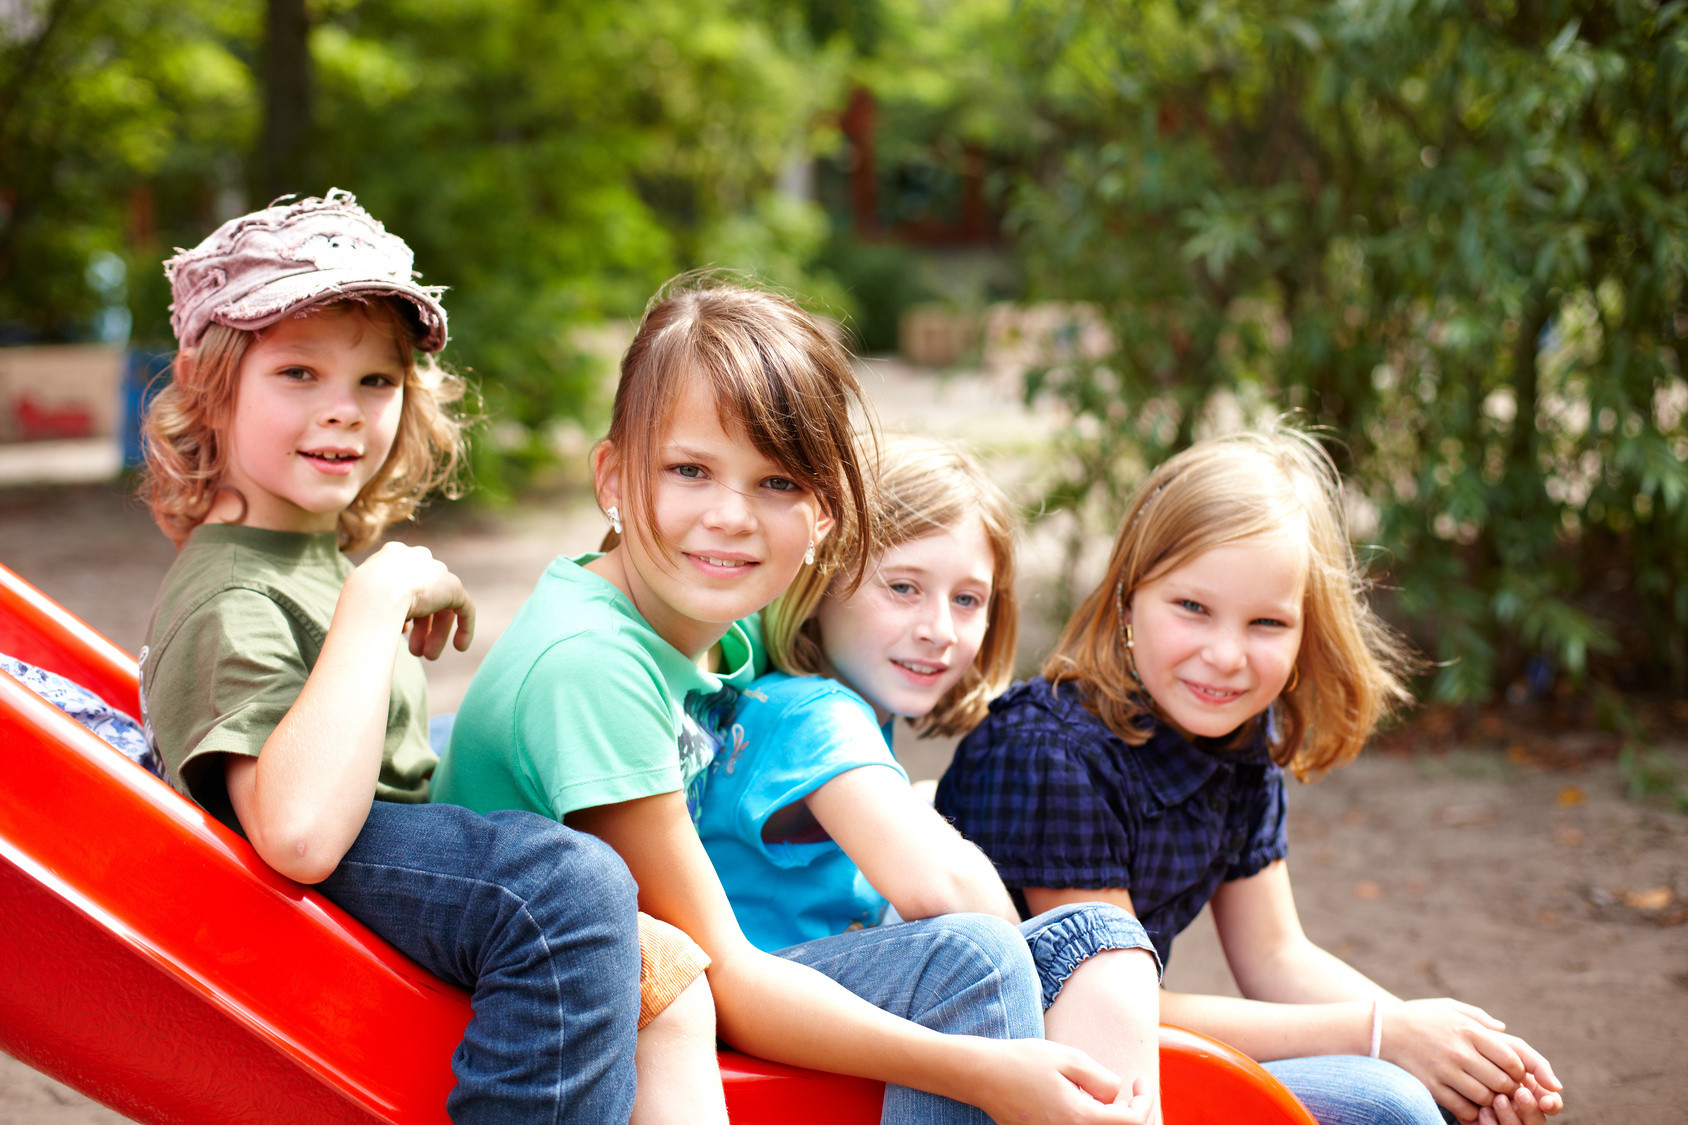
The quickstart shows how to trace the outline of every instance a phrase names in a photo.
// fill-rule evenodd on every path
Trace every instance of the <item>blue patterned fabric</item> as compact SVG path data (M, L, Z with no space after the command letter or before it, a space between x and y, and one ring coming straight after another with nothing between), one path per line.
M1017 684L992 704L986 720L962 741L938 789L936 807L991 858L1025 910L1022 888L1125 888L1164 965L1174 937L1194 919L1222 882L1251 876L1286 854L1284 778L1267 753L1263 731L1239 749L1226 750L1204 738L1196 746L1162 723L1141 747L1127 746L1081 705L1078 684L1064 683L1058 693L1042 678Z
M4 654L0 654L0 667L130 759L160 778L163 772L157 757L144 735L141 727L131 716L112 707L96 694L67 678L26 663Z

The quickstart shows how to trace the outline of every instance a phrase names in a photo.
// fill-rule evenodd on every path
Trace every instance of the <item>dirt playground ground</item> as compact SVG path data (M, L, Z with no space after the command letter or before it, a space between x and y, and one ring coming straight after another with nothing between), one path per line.
M1514 727L1498 712L1459 727L1422 722L1315 785L1290 787L1291 862L1302 919L1310 935L1401 996L1455 996L1495 1013L1551 1058L1566 1085L1565 1125L1688 1122L1688 1096L1676 1089L1688 1051L1688 819L1662 803L1625 800L1607 737L1587 731ZM153 594L174 553L139 506L114 485L0 491L0 560L132 652L139 647ZM589 501L578 496L524 504L499 514L454 512L403 532L403 539L427 545L461 576L479 604L480 626L470 653L448 656L429 672L435 712L453 710L477 663L514 614L549 559L594 548L604 523ZM1007 431L1023 442L1041 431L1013 414L1007 396L964 381L937 382L890 370L875 393L890 424L963 435L988 445ZM125 1120L13 1060L0 1055L0 1125L91 1125ZM1167 978L1171 988L1235 994L1210 921L1204 914L1177 942ZM942 772L948 748L899 743L899 751L917 779ZM1679 742L1669 748L1688 763Z

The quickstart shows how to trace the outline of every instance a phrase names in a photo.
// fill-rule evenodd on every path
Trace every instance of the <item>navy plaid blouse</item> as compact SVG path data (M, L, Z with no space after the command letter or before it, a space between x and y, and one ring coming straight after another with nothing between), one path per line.
M991 704L988 718L962 741L937 790L937 808L989 856L1025 911L1022 888L1124 888L1165 965L1175 936L1194 919L1222 882L1250 876L1286 854L1284 777L1267 752L1264 733L1244 747L1229 751L1193 745L1163 723L1141 747L1127 746L1079 703L1080 685L1068 681L1057 692L1042 678L1019 683Z

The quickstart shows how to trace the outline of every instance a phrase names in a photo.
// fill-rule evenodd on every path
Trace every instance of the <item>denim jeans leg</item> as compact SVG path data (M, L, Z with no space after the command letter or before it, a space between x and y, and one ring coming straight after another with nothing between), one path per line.
M960 914L848 932L781 950L775 955L813 967L878 1008L939 1032L999 1038L1041 1038L1042 1018L1038 978L1026 945L1011 924L988 915ZM978 1108L925 1092L887 1084L881 1125L989 1125L990 1118Z
M376 801L360 835L335 872L317 889L430 971L471 991L474 1016L451 1062L457 1081L446 1105L456 1125L626 1123L635 1089L634 1058L640 961L636 922L636 887L622 862L606 844L535 814L510 811L483 816L452 805L411 805Z
M1262 1064L1301 1100L1320 1125L1443 1125L1445 1117L1421 1081L1392 1063L1364 1056L1332 1055L1274 1061Z
M1030 948L1040 979L1043 1009L1047 1011L1057 998L1067 978L1085 961L1104 951L1143 949L1154 959L1158 975L1161 971L1159 956L1145 930L1135 917L1117 906L1101 903L1075 903L1054 908L1019 924L1019 930Z

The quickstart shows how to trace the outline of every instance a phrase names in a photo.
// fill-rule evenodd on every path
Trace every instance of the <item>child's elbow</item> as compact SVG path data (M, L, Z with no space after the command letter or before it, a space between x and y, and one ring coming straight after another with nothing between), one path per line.
M325 840L323 833L312 826L302 826L277 831L249 833L249 838L260 857L277 872L297 882L312 885L322 882L337 868L345 850Z
M948 914L975 911L981 908L966 892L963 881L947 875L922 881L919 885L902 889L897 893L887 896L903 919L913 921Z

